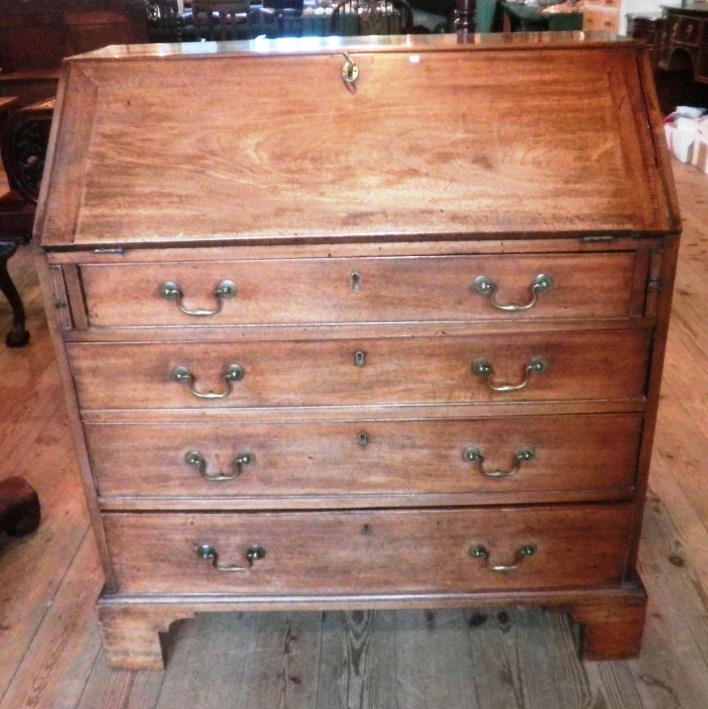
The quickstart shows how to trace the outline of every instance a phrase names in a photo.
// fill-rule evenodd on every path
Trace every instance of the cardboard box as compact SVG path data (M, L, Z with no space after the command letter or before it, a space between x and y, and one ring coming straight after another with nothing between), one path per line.
M688 119L680 119L674 123L666 123L664 126L668 145L672 153L680 162L685 163L691 162L694 142L697 130L697 125L695 121Z
M691 163L708 175L708 121L702 119L699 124L693 147Z

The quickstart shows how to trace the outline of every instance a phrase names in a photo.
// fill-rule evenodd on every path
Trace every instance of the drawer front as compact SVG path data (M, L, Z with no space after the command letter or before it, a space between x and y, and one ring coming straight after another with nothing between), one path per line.
M110 265L84 265L81 270L90 324L95 327L137 326L341 323L529 318L612 318L639 315L642 307L640 293L634 293L633 284L637 268L641 279L645 278L645 262L635 253L485 257L464 256L307 259ZM534 306L522 311L503 311L493 305L493 301L502 306ZM234 284L223 296L213 296L223 282ZM536 283L541 274L551 279Z
M217 505L229 498L240 498L258 505L258 499L279 497L292 504L311 504L314 496L360 496L357 505L379 506L376 495L417 496L410 504L424 504L427 495L476 493L475 504L484 503L484 494L502 493L515 502L532 493L566 501L587 493L631 492L641 429L640 415L555 416L500 419L424 421L352 421L313 423L238 424L126 425L102 424L85 426L100 496L209 497Z
M620 14L615 10L610 8L604 9L592 9L586 8L583 12L583 29L586 31L601 31L618 34L620 25Z
M645 330L566 333L543 333L470 337L406 338L287 342L197 343L74 343L67 345L80 405L83 409L263 407L487 402L491 401L608 400L642 399L650 336ZM524 388L500 392L490 387L519 386ZM201 398L212 394L223 398Z
M507 589L533 589L595 586L620 583L624 572L631 517L630 505L573 505L575 506L428 510L191 514L105 513L104 523L119 593L199 593L222 592L245 593L367 593L444 592ZM245 567L240 572L216 569L214 565ZM509 571L493 570L497 566L518 566ZM256 560L248 561L249 549Z

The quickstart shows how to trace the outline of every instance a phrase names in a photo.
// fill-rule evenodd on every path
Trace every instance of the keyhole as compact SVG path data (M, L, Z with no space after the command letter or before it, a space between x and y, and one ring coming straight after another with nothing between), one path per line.
M350 275L351 287L351 291L358 292L362 290L362 279L360 273L355 272Z
M356 351L354 357L354 363L356 367L364 367L366 364L366 353L362 351Z

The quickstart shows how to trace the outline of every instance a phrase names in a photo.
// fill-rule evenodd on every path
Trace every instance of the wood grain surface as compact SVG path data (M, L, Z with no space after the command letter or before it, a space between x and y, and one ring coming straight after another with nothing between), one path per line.
M105 513L103 522L111 551L111 560L119 593L163 594L231 592L244 594L264 592L284 596L301 593L358 595L423 592L443 595L447 592L466 591L596 587L620 582L624 574L632 506L619 504L479 509L222 513ZM196 553L204 543L215 548L219 564L246 566L246 551L255 544L263 547L267 555L244 572L222 572ZM471 557L470 549L482 544L489 552L488 560ZM522 559L518 550L529 543L538 547L534 554ZM492 570L497 565L519 565L515 570L504 573Z
M149 263L120 266L85 265L80 268L90 326L97 328L161 326L336 323L365 322L504 320L514 322L539 319L632 318L642 314L644 293L631 288L635 277L640 283L646 281L646 252L604 254L486 257L481 256L336 259L280 259L200 262L196 249L193 263ZM474 279L484 275L496 285L495 299L502 305L524 306L532 302L535 279L542 274L552 277L552 290L538 295L538 304L527 312L502 312L491 304L491 299L475 292ZM183 308L194 310L215 310L219 307L212 294L225 279L235 284L238 293L222 301L221 311L212 316L195 317L181 313L175 301L167 301L160 293L163 283L176 283L184 293Z
M644 330L568 333L559 332L453 338L398 338L331 341L213 343L67 344L67 349L81 409L134 409L268 407L345 405L480 403L491 401L631 400L641 409L645 392L645 373L650 339ZM527 375L526 368L537 356L548 361L548 372L531 375L526 389L498 394L489 388L490 380L472 374L472 364L479 360L490 361L496 374L490 383L520 385ZM172 375L176 367L185 366L192 372L196 392L222 394L228 390L223 378L230 365L242 365L246 375L232 384L232 393L224 398L206 400L193 395L187 383L175 381ZM364 353L364 366L355 365L357 352Z
M708 635L705 610L708 507L701 470L708 451L705 411L705 332L707 213L705 176L690 166L674 164L685 224L652 470L650 502L646 511L639 565L649 592L649 610L640 656L630 661L578 662L575 639L576 629L567 617L536 608L330 612L208 613L188 622L174 624L166 640L170 660L164 672L116 671L107 668L90 599L74 590L89 585L97 594L102 581L93 546L78 555L88 524L63 401L29 250L24 246L9 264L26 304L32 339L28 350L0 350L3 475L22 475L37 489L46 514L41 527L30 539L0 539L0 641L4 658L0 665L0 706L99 709L224 705L225 699L244 709L262 709L261 696L282 709L344 709L348 706L463 709L494 706L635 709L703 709L708 703L708 669L703 641ZM9 323L9 307L0 299L0 316ZM55 626L77 630L52 635Z
M547 45L532 52L517 39L491 53L471 42L428 39L420 48L397 39L384 51L369 51L342 43L265 56L245 44L234 55L170 52L132 55L129 81L110 62L98 57L75 60L67 66L63 87L71 78L72 94L61 96L57 111L61 120L82 126L80 131L63 131L51 145L45 190L52 189L52 202L40 207L37 229L45 246L68 245L287 241L295 238L345 240L360 236L574 234L677 230L677 213L656 165L665 146L654 141L647 115L658 121L657 109L644 99L636 53L631 45L576 44L574 48ZM355 92L342 83L343 51L349 50L360 70ZM206 112L200 101L184 101L197 85L219 83ZM274 84L279 91L261 91Z
M191 503L201 496L217 508L261 506L390 506L392 496L401 504L424 504L424 496L439 504L442 495L450 495L449 502L480 504L523 499L533 493L538 501L582 499L595 495L631 495L642 420L637 414L612 415L518 417L499 419L388 422L377 420L313 422L276 422L272 424L112 424L87 426L88 442L99 494L104 505L109 497L145 497L145 505L156 504L155 496L164 498L163 506ZM200 451L206 463L205 475L184 460L190 451ZM463 459L467 448L477 448L484 458L482 465ZM254 460L240 467L233 462L237 456L248 452ZM516 457L531 448L534 458L519 464ZM221 482L207 479L204 475L233 477ZM488 477L496 472L511 473L507 476ZM273 436L274 425L280 434Z

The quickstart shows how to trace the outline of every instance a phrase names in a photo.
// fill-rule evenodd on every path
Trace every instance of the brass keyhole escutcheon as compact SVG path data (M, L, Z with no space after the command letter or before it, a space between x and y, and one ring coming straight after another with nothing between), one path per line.
M342 67L341 75L342 73L342 79L345 85L352 93L356 91L356 82L359 76L359 68L349 53L343 52L346 61Z

